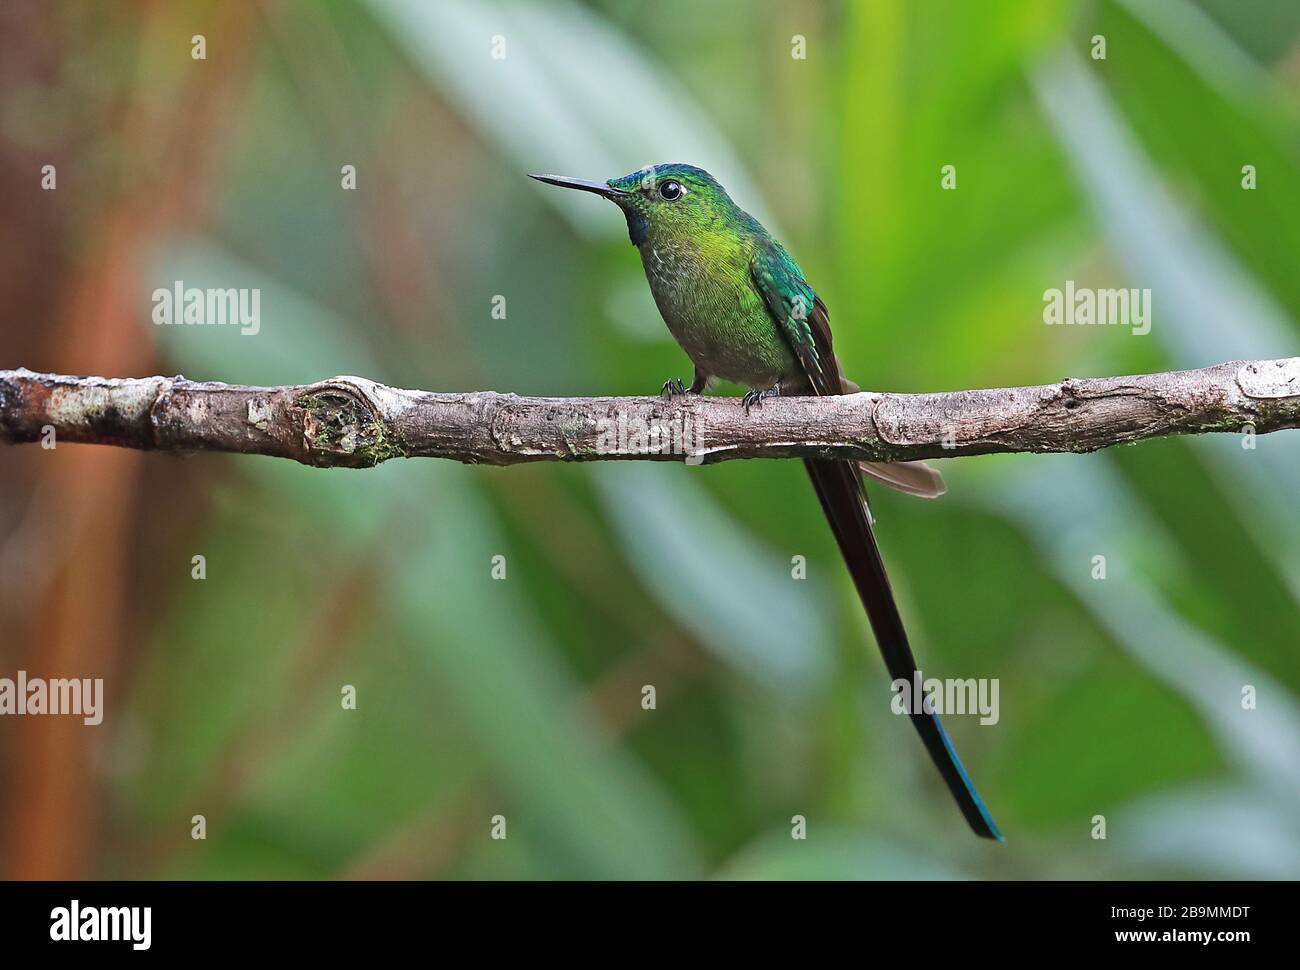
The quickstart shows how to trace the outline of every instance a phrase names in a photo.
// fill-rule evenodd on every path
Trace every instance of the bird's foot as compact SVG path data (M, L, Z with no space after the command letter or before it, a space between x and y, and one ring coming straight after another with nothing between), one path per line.
M663 383L660 396L669 399L689 393L683 382L679 379L671 379Z
M746 414L756 405L761 407L764 400L771 397L777 397L781 395L781 384L778 382L769 388L761 391L752 389L746 392L741 402Z

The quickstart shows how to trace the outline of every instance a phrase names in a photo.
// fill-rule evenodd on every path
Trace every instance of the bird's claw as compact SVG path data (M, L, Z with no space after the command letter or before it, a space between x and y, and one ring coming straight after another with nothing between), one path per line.
M779 382L770 388L761 391L753 389L747 391L743 397L741 403L747 416L754 405L761 407L764 400L770 397L776 397L781 395L781 387Z
M682 396L687 394L687 390L683 382L679 379L671 379L663 383L660 396L670 399L675 396Z

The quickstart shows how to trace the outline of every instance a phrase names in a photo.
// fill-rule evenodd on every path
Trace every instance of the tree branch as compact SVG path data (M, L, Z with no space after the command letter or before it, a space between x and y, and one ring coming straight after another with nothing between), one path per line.
M463 462L503 465L532 461L647 459L707 462L739 458L837 457L870 460L906 460L1004 452L1086 452L1154 437L1212 432L1265 433L1300 426L1300 357L1279 360L1227 363L1197 370L1115 378L1073 379L1042 386L920 394L864 393L829 398L797 397L769 399L746 416L737 398L538 398L491 392L449 394L396 389L359 377L337 377L309 385L264 388L162 377L114 379L0 370L0 442L18 443L53 440L167 451L207 450L284 457L314 466L369 467L395 457L441 457Z

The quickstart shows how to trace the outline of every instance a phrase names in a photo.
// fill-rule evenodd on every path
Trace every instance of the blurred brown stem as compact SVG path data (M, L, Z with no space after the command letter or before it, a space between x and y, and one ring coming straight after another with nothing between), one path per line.
M1259 434L1300 426L1300 357L1279 360L1225 363L1197 370L1111 378L1069 379L1050 385L923 394L863 393L830 398L798 397L771 398L747 415L736 398L674 397L533 398L498 392L446 393L400 390L357 377L336 377L315 384L264 388L162 377L115 379L0 370L0 442L17 443L49 440L105 444L138 449L174 451L205 450L276 456L325 467L369 467L396 457L440 457L473 464L505 465L532 461L658 459L703 463L740 458L834 457L893 461L1005 452L1086 452L1154 437L1212 432Z

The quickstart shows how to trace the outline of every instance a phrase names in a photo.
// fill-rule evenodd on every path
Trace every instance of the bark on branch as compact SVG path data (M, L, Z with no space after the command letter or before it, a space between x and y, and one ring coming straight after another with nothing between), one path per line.
M837 457L870 460L904 460L1006 452L1085 452L1160 436L1253 430L1259 434L1300 426L1300 357L1277 360L1225 363L1197 370L1112 378L1072 379L1041 386L917 394L865 392L841 397L769 399L746 416L737 398L654 397L537 398L497 392L441 393L395 389L360 377L337 377L308 385L266 388L191 381L181 377L114 379L33 373L24 369L0 371L0 441L11 444L47 440L79 442L164 451L206 450L277 456L316 466L369 467L396 457L442 457L467 463L504 465L531 461L651 459L703 463L739 458Z

